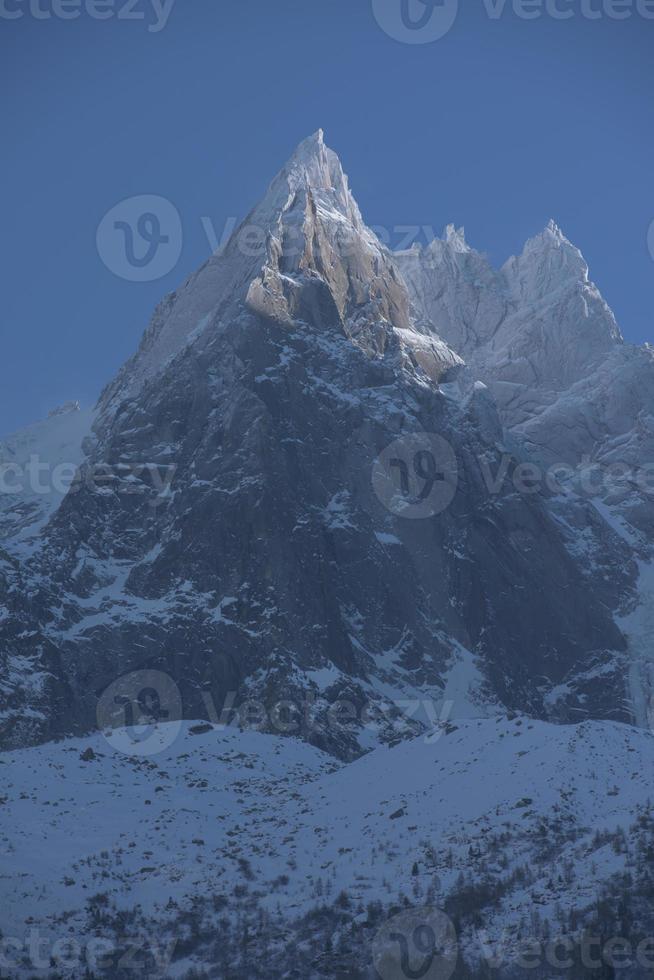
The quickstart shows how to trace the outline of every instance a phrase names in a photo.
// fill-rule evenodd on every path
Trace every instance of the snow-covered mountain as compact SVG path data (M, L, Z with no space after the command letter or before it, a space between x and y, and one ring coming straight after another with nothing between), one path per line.
M654 370L653 350L647 345L640 347L625 344L613 314L589 278L589 269L580 251L571 244L553 221L541 234L528 241L521 256L510 258L500 270L495 270L485 257L467 245L463 230L446 229L445 236L426 246L395 254L417 308L465 360L471 375L489 385L504 425L533 454L551 462L580 463L585 456L597 463L626 462L634 466L651 459L651 417Z
M589 501L602 519L602 535L607 528L626 543L638 565L637 593L630 590L619 599L618 620L628 640L628 697L632 716L643 726L651 724L654 689L652 683L650 615L654 561L651 544L654 521L654 354L650 345L636 346L625 343L613 314L590 279L586 261L552 221L544 231L527 243L522 254L509 260L499 271L492 268L487 259L467 244L462 230L447 229L442 240L395 255L416 306L437 327L439 334L463 356L471 379L484 381L496 405L508 438L545 473L558 473L566 498ZM598 581L596 528L577 525L577 552L591 579Z
M646 906L654 881L649 775L654 761L653 559L654 352L625 343L580 254L553 222L498 271L453 226L427 247L393 254L366 228L338 159L318 133L302 143L226 246L157 307L140 347L87 413L72 403L0 445L0 568L0 743L0 835L6 859L0 872L1 930L17 936L34 927L47 944L64 926L75 935L110 937L122 951L147 934L160 944L146 953L164 976L262 976L371 977L370 948L385 917L411 905L439 905L454 921L463 955L457 977L489 977L479 940L480 923L503 950L502 977L522 976L510 964L525 936L578 935L587 922L602 920L616 894L640 932L654 926ZM140 744L143 720L153 721L147 754ZM33 976L30 960L8 975Z
M594 369L622 340L615 318L588 276L588 268L580 252L567 239L552 221L541 234L528 241L521 256L512 258L499 270L495 270L485 257L468 246L462 229L447 228L443 240L437 239L425 248L418 247L395 255L416 303L441 334L464 357L471 370L493 382L493 392L505 422L512 427L534 416L557 395Z
M514 478L536 443L522 431L573 388L583 365L595 372L624 349L614 319L590 282L580 255L553 225L497 274L452 230L425 253L391 254L364 224L338 159L318 133L301 144L228 245L159 305L139 350L102 394L75 488L52 513L32 556L0 565L0 656L3 666L2 742L10 747L94 728L99 697L119 676L146 669L162 671L178 684L187 718L219 712L226 699L313 706L314 724L298 723L306 738L342 758L355 757L371 745L413 733L442 713L492 715L509 708L556 721L601 718L631 720L646 694L634 683L634 655L616 617L634 614L639 561L647 561L646 544L621 533L617 516L566 484L522 493ZM329 710L345 700L358 713L359 729L334 732ZM434 487L445 496L430 509L421 508L420 492ZM638 427L626 394L621 417ZM396 485L402 465L414 488ZM362 720L370 711L379 719L373 732Z
M250 213L225 246L159 306L137 352L103 394L101 405L105 411L136 394L149 379L159 376L182 351L192 345L195 354L213 344L217 328L247 311L288 327L303 321L328 333L336 324L357 348L377 357L388 351L398 357L415 355L435 380L460 359L429 331L417 329L410 315L408 294L390 255L364 223L336 154L325 145L321 130L302 142L273 182L264 198Z

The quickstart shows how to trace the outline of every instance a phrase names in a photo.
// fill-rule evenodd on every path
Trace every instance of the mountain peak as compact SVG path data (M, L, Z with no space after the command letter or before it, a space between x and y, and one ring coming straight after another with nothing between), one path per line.
M296 152L296 153L305 152L311 153L316 151L325 146L324 139L324 132L322 128L319 129L299 143Z
M324 133L321 128L300 142L290 156L281 173L289 173L306 167L309 173L315 173L314 169L316 165L320 168L324 163L328 153L336 155L333 151L329 150L324 141Z
M443 235L443 239L454 251L462 253L472 251L466 242L465 233L465 229L463 226L457 229L455 225L451 223L446 226Z
M538 234L529 239L525 246L525 250L535 250L550 247L567 247L576 255L581 256L581 252L571 242L566 236L561 228L554 219L550 219L544 229Z
M560 250L562 255L567 261L581 270L589 271L582 253L570 240L554 219L550 219L542 231L526 242L524 251L539 251L544 253L554 250Z
M80 401L69 401L49 411L48 418L52 418L69 414L82 412L81 411Z
M524 295L529 295L535 299L572 281L588 283L588 266L580 250L570 242L556 222L551 219L542 231L527 241L520 255L511 257L504 265L503 270L512 284Z
M302 191L310 192L319 203L328 210L334 210L344 216L358 227L362 224L360 212L351 194L347 177L344 172L338 155L325 144L323 130L319 129L298 145L285 165L272 182L268 194L262 203L263 208L275 211L287 207L289 195L293 196Z
M368 306L371 319L383 333L381 321L407 327L409 302L404 285L399 283L377 237L366 227L337 154L326 145L322 128L300 142L271 183L265 195L233 233L228 242L157 309L140 348L102 395L103 413L116 398L132 397L146 379L155 375L181 351L205 335L210 325L216 330L215 313L230 308L235 316L240 303L251 311L275 318L292 319L302 296L308 298L307 278L320 277L330 290L334 318L345 317ZM347 270L358 263L356 273Z

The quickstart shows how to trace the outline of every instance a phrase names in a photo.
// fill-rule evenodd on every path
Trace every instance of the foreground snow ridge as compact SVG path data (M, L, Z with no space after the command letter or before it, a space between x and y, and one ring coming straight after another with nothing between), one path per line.
M490 911L484 925L490 937L518 939L525 931L525 908L534 903L554 930L561 901L581 911L592 906L605 883L625 869L626 854L617 852L611 842L647 811L651 794L654 737L624 725L588 722L577 726L553 726L524 717L469 720L443 726L436 741L422 738L374 751L347 766L299 741L186 723L173 746L148 761L115 752L102 735L5 754L0 830L4 856L0 887L6 935L22 935L29 926L44 936L60 936L62 923L78 935L88 928L89 909L98 903L117 914L138 907L147 920L158 923L161 935L200 894L231 903L235 893L256 894L261 908L293 918L314 904L328 903L344 892L355 906L378 900L390 906L409 895L418 905L428 893L442 904L459 888L461 874L494 884L502 898ZM29 819L35 810L48 815L39 827ZM515 872L530 867L529 882ZM573 861L577 871L572 882L567 869Z

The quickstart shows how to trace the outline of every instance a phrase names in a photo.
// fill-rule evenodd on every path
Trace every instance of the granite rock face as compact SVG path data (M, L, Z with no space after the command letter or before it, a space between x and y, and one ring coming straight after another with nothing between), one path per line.
M264 727L298 735L346 759L379 741L392 741L444 717L487 715L511 709L554 721L633 717L633 665L628 634L615 619L638 602L635 546L570 476L564 485L525 485L524 468L539 447L563 456L584 449L586 403L598 404L606 453L628 433L636 452L650 434L643 417L649 390L644 382L638 397L619 391L613 370L650 372L650 354L623 345L614 318L587 277L582 258L554 226L497 273L452 229L427 251L393 254L366 228L337 158L318 133L303 143L225 248L159 305L138 351L99 398L76 484L49 515L35 547L25 548L8 529L0 554L0 737L5 748L95 728L99 699L118 677L144 670L164 672L178 685L186 718L215 718L228 705L258 701ZM573 424L580 430L553 446L550 434ZM602 376L606 397L594 399L589 388ZM565 409L565 397L574 399L578 416Z
M447 228L444 238L423 249L415 249L395 255L417 309L466 360L466 386L484 382L495 402L509 442L514 450L544 473L554 473L568 507L581 500L593 507L599 519L603 544L585 517L573 523L576 536L575 550L588 578L597 582L603 562L598 553L608 555L618 539L626 545L639 570L635 591L617 592L612 602L618 624L625 633L628 655L626 706L639 725L650 727L654 718L654 681L650 650L654 555L651 546L654 523L654 353L650 345L636 346L624 342L613 314L590 279L587 262L552 221L542 233L528 242L522 254L509 260L499 271L492 268L485 257L468 246L462 233ZM621 684L615 702L624 694Z
M590 279L588 267L580 251L571 244L553 221L541 234L528 241L521 256L510 258L500 270L494 269L485 257L467 245L463 232L448 228L442 240L395 255L416 307L438 332L465 360L471 376L489 385L504 426L531 450L550 460L577 465L585 455L602 458L612 440L636 441L642 450L643 428L652 409L654 359L650 346L636 347L625 344L613 314ZM629 460L636 462L634 452L628 451Z

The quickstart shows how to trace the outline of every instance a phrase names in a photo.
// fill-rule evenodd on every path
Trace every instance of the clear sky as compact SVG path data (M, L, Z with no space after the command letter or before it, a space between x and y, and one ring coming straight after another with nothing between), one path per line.
M66 0L58 13L80 13L74 20L49 15L60 0L0 0L0 79L3 85L0 350L0 435L37 419L62 402L77 398L87 406L136 347L154 306L211 253L209 227L220 238L230 219L243 217L302 138L322 126L327 143L339 152L366 221L389 229L392 246L402 243L398 225L432 226L439 235L445 223L465 224L469 242L500 264L553 217L587 256L592 273L630 341L654 340L654 260L648 248L648 230L654 218L654 23L625 0L560 0L556 9L572 11L570 19L560 20L531 4L522 10L490 0L459 0L458 16L447 34L427 44L396 40L402 1L417 25L428 10L416 0L175 0L164 27L152 0ZM109 208L134 195L159 195L174 203L182 222L181 255L172 269L153 281L133 282L113 273L102 261L96 243L97 228ZM444 17L454 0L431 13Z

